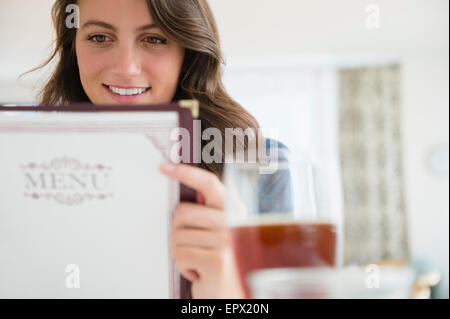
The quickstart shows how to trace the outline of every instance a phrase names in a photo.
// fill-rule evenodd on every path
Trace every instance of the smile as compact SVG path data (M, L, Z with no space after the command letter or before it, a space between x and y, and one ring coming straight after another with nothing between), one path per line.
M140 95L151 89L151 87L143 88L121 88L113 86L105 85L110 91L121 96L131 96Z

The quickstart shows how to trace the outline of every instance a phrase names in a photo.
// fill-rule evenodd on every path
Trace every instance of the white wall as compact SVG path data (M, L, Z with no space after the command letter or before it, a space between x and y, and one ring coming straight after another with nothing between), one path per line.
M375 0L371 1L357 0L280 0L275 2L270 0L248 1L230 0L226 1L210 0L220 26L224 49L229 59L245 57L249 58L262 57L295 56L308 54L371 53L395 53L401 50L441 48L448 48L448 0ZM380 29L366 29L366 8L367 4L377 4L380 9Z
M33 99L33 87L36 83L38 76L37 72L18 81L19 75L42 63L48 55L53 35L50 10L53 0L26 1L6 0L0 0L0 7L0 102L31 102Z
M439 267L444 270L445 276L440 292L448 297L449 241L449 194L448 161L447 157L447 176L435 176L427 163L427 157L434 147L446 145L448 151L449 137L449 72L448 51L405 55L402 60L403 70L403 120L404 162L407 202L407 207L409 214L409 237L413 257L432 260Z
M404 168L410 229L409 233L413 257L429 259L444 271L446 280L442 293L448 297L449 188L448 177L437 177L430 172L426 164L427 153L436 145L445 145L448 149L448 122L449 100L448 96L449 22L449 2L445 0L296 0L209 0L218 21L223 47L230 73L242 67L265 64L286 66L299 65L333 66L375 64L385 61L400 61L403 72L403 109L402 129L404 144ZM48 52L47 47L51 40L50 7L52 0L28 1L0 0L0 101L32 101L32 92L29 88L18 86L16 80L19 74L40 63ZM366 27L366 8L367 4L377 4L380 10L380 29L370 29ZM34 75L24 82L33 83Z

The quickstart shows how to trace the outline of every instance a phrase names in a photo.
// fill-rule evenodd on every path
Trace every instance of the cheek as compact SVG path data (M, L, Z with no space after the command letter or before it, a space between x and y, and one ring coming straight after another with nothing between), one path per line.
M175 90L177 86L183 60L183 56L179 53L175 52L169 52L171 53L160 57L156 60L151 61L150 59L146 61L146 67L150 74L152 74L154 79L160 87L160 88L167 92L170 92Z
M100 58L94 53L82 44L78 46L76 50L77 54L77 59L80 75L81 80L83 84L86 83L90 83L96 80L96 79L100 74L107 62L106 58Z

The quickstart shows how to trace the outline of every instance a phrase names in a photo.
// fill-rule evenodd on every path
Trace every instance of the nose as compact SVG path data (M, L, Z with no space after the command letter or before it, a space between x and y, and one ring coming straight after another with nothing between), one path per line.
M139 75L141 72L141 62L138 51L133 45L129 44L124 44L118 47L117 55L114 61L113 73L119 76L124 77L133 77Z

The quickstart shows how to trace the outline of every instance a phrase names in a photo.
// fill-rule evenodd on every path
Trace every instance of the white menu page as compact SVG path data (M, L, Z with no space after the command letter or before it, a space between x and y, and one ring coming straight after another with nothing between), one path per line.
M158 169L159 164L167 160L170 133L178 124L178 112L62 113L48 112L0 112L0 298L177 298L179 281L169 251L171 211L179 200L179 185L161 174Z

